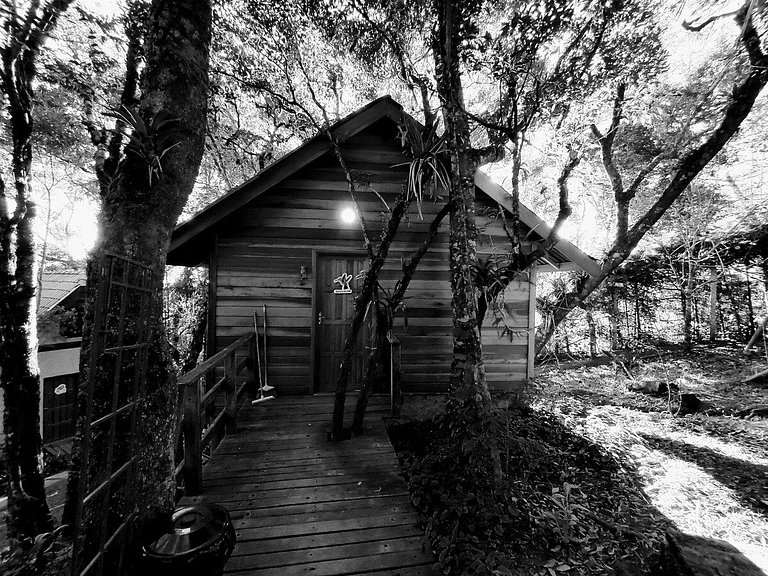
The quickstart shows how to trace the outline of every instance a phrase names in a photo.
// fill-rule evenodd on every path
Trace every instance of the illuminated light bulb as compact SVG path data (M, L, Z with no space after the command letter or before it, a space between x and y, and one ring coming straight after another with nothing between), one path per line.
M357 219L355 211L351 208L346 208L341 211L340 217L343 222L349 224L353 223Z

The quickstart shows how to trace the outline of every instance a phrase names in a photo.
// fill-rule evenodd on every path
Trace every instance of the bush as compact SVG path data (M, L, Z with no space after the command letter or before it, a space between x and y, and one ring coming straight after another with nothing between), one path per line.
M401 453L413 503L421 515L427 539L437 556L443 574L504 575L613 574L611 567L628 558L644 571L659 545L657 525L630 530L620 523L630 523L641 506L637 487L612 456L589 441L568 431L556 419L524 409L515 409L480 417L446 416L392 430L393 441ZM493 478L489 447L496 445L499 450L504 479L496 485Z
M69 572L71 560L72 547L71 543L65 536L68 527L62 526L53 532L39 535L33 540L29 539L21 541L12 549L6 549L0 553L0 563L6 576L60 576Z

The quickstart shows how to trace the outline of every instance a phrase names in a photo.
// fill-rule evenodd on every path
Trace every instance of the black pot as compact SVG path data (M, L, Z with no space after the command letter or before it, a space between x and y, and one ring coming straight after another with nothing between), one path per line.
M177 507L172 515L170 523L159 536L141 546L141 567L145 576L188 576L197 574L215 576L222 575L224 567L235 545L236 536L228 511L218 504L197 504Z

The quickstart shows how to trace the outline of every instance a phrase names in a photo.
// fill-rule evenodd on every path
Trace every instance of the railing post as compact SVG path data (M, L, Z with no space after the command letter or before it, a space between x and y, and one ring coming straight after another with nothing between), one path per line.
M401 414L402 399L401 380L401 345L400 340L393 336L390 340L390 367L391 389L391 407L392 417L399 418Z
M199 378L185 383L183 395L183 409L184 457L184 465L183 470L184 474L185 492L187 496L199 495L202 491L202 469L201 436L200 393Z
M225 358L224 365L224 371L225 381L223 385L225 392L225 426L226 434L230 434L237 431L237 424L236 420L237 412L237 388L236 384L237 376L236 350L234 350Z
M257 371L257 360L256 356L257 352L257 340L258 336L255 332L248 342L248 360L247 367L248 389L252 397L256 397L259 386Z

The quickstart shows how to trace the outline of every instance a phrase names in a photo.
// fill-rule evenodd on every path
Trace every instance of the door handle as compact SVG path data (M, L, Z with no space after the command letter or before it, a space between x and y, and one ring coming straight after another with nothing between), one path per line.
M318 312L317 320L317 324L320 325L322 325L323 318L323 314L322 312Z

